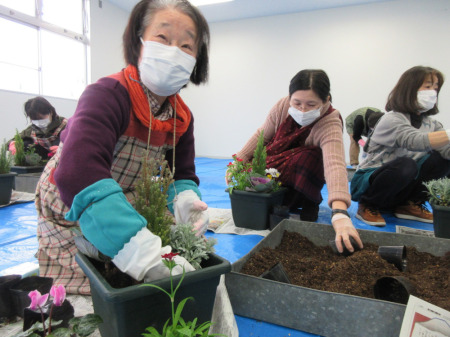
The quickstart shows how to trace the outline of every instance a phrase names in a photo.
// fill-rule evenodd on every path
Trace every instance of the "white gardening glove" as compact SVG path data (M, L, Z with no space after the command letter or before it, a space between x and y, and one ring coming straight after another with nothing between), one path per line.
M343 214L338 213L333 216L331 220L334 229L336 234L335 239L337 249L339 253L342 253L344 249L343 244L344 244L347 250L352 253L355 251L350 240L350 236L355 240L360 249L363 249L363 244L359 235L352 223L350 218Z
M160 237L152 234L145 226L119 251L112 261L121 271L129 275L139 281L143 280L147 282L170 276L169 269L163 264L161 256L171 252L171 246L161 247L161 241ZM177 256L173 259L178 265L172 270L172 275L177 275L183 273L183 265L186 273L195 270L184 258Z
M196 232L196 236L200 236L205 233L209 224L209 216L207 210L208 207L207 204L200 200L197 194L192 190L185 190L177 195L174 200L174 211L175 219L177 224L191 224Z

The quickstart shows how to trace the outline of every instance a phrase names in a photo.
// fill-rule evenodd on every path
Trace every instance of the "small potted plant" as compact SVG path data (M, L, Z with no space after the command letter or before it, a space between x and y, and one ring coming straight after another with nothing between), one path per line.
M31 173L42 172L44 167L41 156L35 152L35 145L31 137L27 137L24 141L16 129L16 133L14 137L14 146L15 150L14 157L14 166L12 166L11 170L19 174L24 174Z
M15 185L15 179L16 173L12 172L11 173L12 156L10 156L6 142L5 140L1 146L0 153L0 205L4 205L9 204L11 199L12 191Z
M266 168L266 159L267 155L264 141L263 132L261 132L258 138L258 142L253 155L253 159L251 163L244 163L243 160L233 155L233 162L230 162L227 167L228 186L227 190L230 197L233 220L236 226L258 230L263 230L269 228L270 222L270 214L274 207L282 204L284 195L286 191L277 180L280 174L275 168Z
M194 297L195 301L185 303L185 319L192 321L196 319L196 324L203 324L211 319L216 291L221 275L229 272L231 267L229 262L213 253L214 242L195 235L192 225L186 224L178 224L172 227L173 219L168 213L167 204L167 192L169 185L174 181L167 163L150 159L143 162L141 177L136 186L136 209L147 221L149 230L161 237L163 245L171 245L174 252L182 256L197 270L184 274L153 281L153 287L141 287L140 283L118 270L111 273L114 279L108 279L102 271L106 267L78 252L76 259L90 281L94 312L102 317L108 317L108 324L101 324L99 328L102 335L110 337L135 337L142 336L142 332L149 327L153 327L155 331L162 332L167 318L171 316L173 305L177 306L182 302L179 298ZM174 281L180 283L182 278L184 283L179 286L176 297L173 303L168 301L161 289L169 292ZM116 287L115 283L119 278L126 280L127 276L130 282ZM110 261L108 268L115 268Z
M445 238L450 238L450 180L447 176L446 178L437 179L426 182L424 184L426 187L430 196L429 201L433 211L433 218L434 232L436 237Z

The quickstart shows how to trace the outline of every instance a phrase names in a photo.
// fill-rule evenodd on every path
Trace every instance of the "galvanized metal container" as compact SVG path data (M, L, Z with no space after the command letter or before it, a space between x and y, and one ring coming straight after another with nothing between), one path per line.
M306 237L317 246L326 246L330 240L334 239L335 234L332 226L323 224L304 222L289 219L282 222L244 257L232 264L232 270L225 278L228 291L233 309L235 314L307 332L329 337L337 336L356 337L386 337L399 335L406 305L349 295L316 290L243 274L239 272L250 256L265 247L274 248L280 244L284 231L297 232ZM410 247L415 247L418 251L427 252L437 256L442 256L450 250L450 239L445 239L376 231L358 230L364 243L370 243L389 246L404 245Z

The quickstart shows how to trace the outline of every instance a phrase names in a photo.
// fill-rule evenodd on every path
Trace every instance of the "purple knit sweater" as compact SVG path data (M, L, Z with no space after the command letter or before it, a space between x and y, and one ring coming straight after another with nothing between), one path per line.
M114 157L114 150L119 138L127 131L127 135L133 136L133 130L127 130L132 112L130 96L126 88L116 80L107 77L101 79L97 82L88 86L80 98L74 115L70 118L67 126L60 136L63 147L60 162L54 173L54 178L60 192L61 198L69 208L72 204L73 198L82 190L100 180L112 177L110 172ZM188 129L180 138L176 146L176 163L175 180L186 179L191 180L199 184L199 180L195 173L195 153L193 127L193 116ZM166 153L166 158L172 168L172 149Z

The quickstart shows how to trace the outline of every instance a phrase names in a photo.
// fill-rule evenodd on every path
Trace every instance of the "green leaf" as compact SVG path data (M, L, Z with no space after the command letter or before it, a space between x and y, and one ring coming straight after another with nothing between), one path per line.
M185 305L188 300L195 300L191 297L189 297L184 299L178 304L174 317L173 326L176 326L178 323L179 318L180 320L181 313L184 308Z
M74 332L80 336L83 337L91 335L98 327L103 322L102 318L98 315L94 314L88 314L76 320L75 319L71 319L70 323L73 324L73 332Z
M48 335L48 337L52 336L57 337L71 337L72 335L72 331L70 329L64 328L59 328L54 331L53 330L51 335Z
M147 327L146 330L146 331L150 332L141 334L145 337L160 337L164 336L162 335L153 327Z

